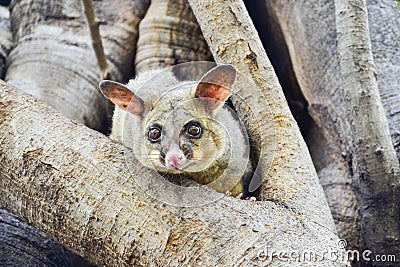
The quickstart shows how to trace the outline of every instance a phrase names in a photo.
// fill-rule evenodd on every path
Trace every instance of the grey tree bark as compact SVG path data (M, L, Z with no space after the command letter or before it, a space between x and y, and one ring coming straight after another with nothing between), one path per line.
M72 266L72 260L71 253L64 248L62 246L51 240L41 232L25 223L12 214L0 209L0 266L34 266L65 267Z
M6 7L1 7L0 36L1 52L1 66L5 67L4 63L9 51L13 48L13 53L8 59L7 80L20 85L21 89L49 103L66 115L99 130L106 132L108 128L107 123L111 108L98 91L97 86L100 75L97 65L94 61L93 51L90 45L89 30L84 18L82 8L79 1L14 1L10 7L12 14L13 35L11 34L9 12ZM107 53L114 66L113 73L118 79L126 80L130 74L133 66L134 48L131 44L136 41L138 24L148 5L148 1L133 2L125 1L102 1L96 3L96 10L103 21L101 28L106 40ZM54 245L51 249L53 243L43 238L38 242L39 231L33 228L25 227L19 228L20 242L14 245L14 250L12 255L7 244L11 241L6 231L2 243L2 258L10 264L9 260L15 255L19 255L14 264L16 266L33 264L47 259L46 264L60 265L61 260L55 261L56 257L46 259L47 255L55 254L62 247ZM73 264L77 264L80 260L74 257ZM32 242L37 242L38 246L28 246ZM41 245L42 241L47 243L46 247ZM1 72L4 79L5 68ZM122 12L115 12L121 8ZM69 261L65 258L65 265ZM15 42L12 47L12 38ZM30 250L23 248L27 246Z
M343 88L351 125L354 140L353 147L353 186L358 198L361 218L361 231L368 248L378 255L388 254L397 255L400 251L400 204L399 200L400 188L400 167L390 135L389 128L379 94L376 78L375 65L373 61L368 19L366 0L355 0L349 1L335 0L337 41L340 60L341 78L341 87Z
M210 1L206 3L189 0L207 42L217 62L231 63L243 74L254 82L260 92L254 92L254 88L248 85L249 80L238 80L237 89L247 106L240 99L233 99L234 103L248 126L251 138L255 146L259 148L259 163L262 169L262 180L260 199L273 201L294 211L311 223L320 222L329 227L333 227L330 212L325 203L325 197L306 147L296 123L289 110L277 78L267 57L242 1ZM257 115L249 116L249 110Z
M213 266L218 265L244 265L250 262L263 264L269 258L257 257L267 249L278 250L289 247L299 250L303 248L316 252L319 257L318 266L344 265L328 258L322 259L324 250L336 247L336 239L331 218L325 201L318 186L310 206L302 205L305 210L301 211L287 205L268 201L255 203L226 198L207 206L190 209L171 206L156 202L141 192L125 169L122 147L111 142L105 137L50 111L47 107L3 85L1 119L3 129L1 154L2 172L0 203L40 229L44 230L64 245L97 264L122 265L178 265L193 264ZM140 166L137 162L133 162L131 172L138 176L151 177L151 173ZM201 201L206 189L206 201L211 197L223 196L204 188L191 198ZM278 266L285 264L273 258L273 265ZM286 119L293 122L286 107ZM308 166L310 172L305 172L303 178L313 170ZM297 194L299 200L305 194ZM292 200L287 193L289 205ZM31 196L36 196L34 201Z
M98 90L97 86L101 76L92 46L88 28L80 0L44 1L23 1L13 1L10 6L13 37L15 44L8 58L8 67L5 80L24 91L45 101L69 117L87 125L92 128L106 132L109 126L103 124L108 118L111 110L110 105ZM136 42L138 25L148 6L148 1L127 1L106 0L95 2L95 9L100 19L108 22L101 26L101 33L104 37L104 45L113 78L120 81L127 79L132 69L135 49L132 43Z
M334 15L335 13L333 1L318 0L316 1L265 1L272 18L280 28L289 52L293 68L300 87L308 103L308 110L315 123L310 135L306 138L320 181L324 188L340 236L347 240L350 249L365 249L363 239L360 234L360 226L357 201L352 187L350 141L350 127L347 122L346 110L343 106L344 98L339 88L340 73L335 42L336 34ZM292 17L298 17L298 20L291 20ZM321 21L322 16L326 19Z
M286 207L267 201L253 203L232 198L203 187L191 197L198 202L208 203L209 198L222 198L217 202L202 206L187 208L164 204L146 195L134 181L139 178L149 179L153 174L133 159L130 171L126 169L123 146L113 142L103 135L56 113L49 107L1 82L0 99L0 120L2 131L0 146L0 205L5 207L39 229L44 231L68 248L99 265L118 266L192 265L211 266L244 266L249 263L263 264L270 258L260 257L259 253L288 247L299 251L305 248L318 254L317 266L343 266L344 263L330 259L322 254L330 247L335 248L336 235L331 226L322 223L308 221L301 215ZM272 267L286 264L272 257ZM300 262L293 262L294 266L304 264Z
M4 79L6 67L6 59L9 52L11 48L12 44L11 28L10 21L10 13L8 9L6 7L0 6L0 75L1 79Z
M3 209L0 209L0 266L36 266L42 264L49 266L72 266L72 254L60 245L55 242L50 240L45 234L30 226L19 219L14 215ZM10 18L10 13L7 7L0 6L0 76L3 80L6 69L6 58L12 46Z
M139 28L139 36L135 61L135 68L137 72L157 68L167 67L186 62L195 61L213 61L212 56L202 34L199 26L189 5L185 1L175 0L160 0L152 2L145 16L141 22Z
M265 263L258 253L267 247L272 250L284 249L289 246L319 251L335 246L336 234L327 206L306 148L287 106L272 68L241 2L223 1L210 1L205 9L202 3L191 1L202 30L217 62L232 63L261 89L256 93L239 81L240 92L247 103L234 98L235 105L247 123L262 167L263 184L261 198L269 201L253 204L227 199L210 206L191 210L163 205L144 195L123 172L122 148L82 126L53 114L44 106L8 88L1 95L2 106L0 120L3 130L0 156L7 160L1 172L0 202L39 228L48 232L59 241L98 264L139 265L167 265L196 264L200 265ZM335 56L335 28L330 32L329 24L335 18L324 12L333 7L330 3L316 3L312 1L266 1L282 27L301 87L310 104L310 110L317 124L311 136L316 133L323 137L310 145L318 171L343 234L356 246L363 246L359 233L358 205L351 183L353 167L352 153L353 143L344 97L338 89L338 60ZM202 38L198 42L186 37L200 32L190 9L180 1L154 1L141 25L136 70L170 65L190 60L209 59L210 55ZM10 81L26 81L19 85L28 92L40 82L42 89L55 82L43 79L43 74L56 66L54 60L43 69L29 62L22 64L17 61L30 56L17 51L30 47L40 47L44 40L62 37L61 45L69 45L75 34L57 26L48 28L43 19L48 17L52 21L65 20L69 27L76 28L83 32L83 17L73 17L78 9L72 1L48 1L61 12L15 19L15 34L18 45L10 58ZM137 36L136 30L122 26L120 31L112 25L101 25L109 40L104 44L120 81L125 79L133 60L132 44ZM98 1L100 15L107 21L137 23L143 15L147 2L129 2L128 6L140 3L141 8L123 8L137 13L118 16L110 1ZM99 77L93 54L90 63L83 63L86 69L81 74L88 75L93 91ZM392 119L397 117L397 106L391 101L388 118L393 140L399 136ZM13 6L26 13L41 7L21 0ZM32 75L40 81L23 80L27 67L40 70L41 75ZM90 40L86 37L85 41L74 43L78 50L83 47L88 55ZM150 178L154 176L134 162L134 171ZM29 184L25 195L18 186L29 180ZM317 266L342 264L326 259ZM45 32L50 35L58 30L63 34L48 36L37 36ZM319 20L325 16L324 25L307 22ZM257 116L245 116L250 106ZM54 96L48 94L41 99L51 102ZM81 80L74 72L70 82ZM19 20L28 20L28 26L24 28ZM278 266L282 264L276 257L272 264ZM43 53L39 59L53 60ZM385 44L397 48L388 39ZM322 152L317 146L330 148ZM71 79L71 73L65 73L64 77ZM396 59L391 58L385 62L393 63ZM206 191L211 198L216 193ZM265 100L272 111L266 110ZM37 193L39 197L34 200L31 196ZM192 196L201 200L202 194ZM182 246L177 240L187 241ZM75 111L69 108L64 114ZM132 52L127 53L118 45ZM158 242L165 245L158 249ZM389 93L388 99L396 98ZM24 132L19 128L25 124Z
M311 133L306 139L321 181L323 185L341 237L345 238L349 244L349 249L365 249L364 239L360 234L361 226L359 212L359 206L352 183L353 171L353 147L355 143L353 137L344 96L341 90L339 60L336 44L335 9L332 1L316 0L318 1L264 1L269 8L270 16L280 28L288 48L298 83L309 105L309 111L316 124ZM369 0L368 5L373 56L376 64L378 75L378 85L382 103L384 107L394 146L398 154L399 140L398 107L398 100L400 96L398 92L400 58L398 57L400 46L398 40L400 24L400 12L392 1L375 1Z

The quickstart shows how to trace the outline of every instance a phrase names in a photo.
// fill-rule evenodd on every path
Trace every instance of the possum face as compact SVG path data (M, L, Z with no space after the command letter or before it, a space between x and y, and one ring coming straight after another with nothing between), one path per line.
M229 144L228 139L228 134L222 124L214 118L215 113L207 111L204 107L204 100L197 98L187 90L176 90L176 92L170 93L168 97L162 98L160 100L145 119L144 127L143 142L152 168L164 172L180 173L189 172L196 172L204 170L211 166L228 148ZM157 108L158 105L173 107L172 109L166 110ZM184 100L179 98L183 94L191 96Z
M133 151L143 164L158 171L175 173L198 172L206 169L219 159L224 152L229 150L228 134L222 123L215 119L217 114L223 108L223 104L230 96L236 75L235 69L228 65L221 65L212 69L204 75L199 83L188 83L183 82L151 103L147 103L135 95L123 85L109 81L104 81L100 84L100 88L104 95L110 99L118 107L131 113L139 118L141 122L141 132L137 137L138 148Z

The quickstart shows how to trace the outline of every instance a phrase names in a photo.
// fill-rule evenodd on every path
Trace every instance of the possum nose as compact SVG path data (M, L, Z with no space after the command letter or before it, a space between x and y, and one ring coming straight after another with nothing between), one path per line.
M165 158L165 167L170 170L178 170L182 169L186 162L186 158L182 151L176 142L172 142L169 146L168 152L166 153Z
M181 152L179 153L167 153L165 160L166 167L171 170L175 170L179 169L183 166L185 162L185 158L183 154Z
M183 157L180 155L170 155L170 157L166 159L166 167L171 170L175 170L180 168L180 166L182 166Z
M170 165L174 167L178 167L180 164L182 160L182 156L180 155L171 155L171 156L167 161L169 164Z

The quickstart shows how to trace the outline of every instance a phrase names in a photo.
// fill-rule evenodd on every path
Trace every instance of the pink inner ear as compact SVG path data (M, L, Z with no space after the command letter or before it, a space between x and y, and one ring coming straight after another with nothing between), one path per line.
M121 84L115 82L109 81L104 81L100 84L100 88L103 94L113 102L116 106L133 114L141 116L144 110L143 102L132 93L128 88Z
M118 106L124 109L127 109L129 104L133 98L132 95L129 95L125 93L122 93L118 96L120 97L115 97L113 102Z
M132 99L133 98L133 94L121 89L117 88L108 88L106 94L109 99L113 101L115 105L120 106L126 109L129 103Z
M129 104L132 100L134 97L132 93L124 89L112 87L105 89L103 89L103 91L108 98L117 106L123 109L127 109Z
M228 88L215 84L208 83L204 82L202 82L198 84L196 95L199 97L210 98L220 102L224 102L230 95L232 91Z
M202 82L198 84L196 92L196 96L200 99L203 106L207 112L211 112L211 111L216 109L224 103L229 97L231 93L230 89L220 85L204 82Z
M228 99L231 94L233 85L235 81L236 77L236 71L234 67L230 65L223 64L215 67L206 73L202 78L196 89L196 97L203 98L201 102L203 103L204 108L208 111L213 110L220 106Z

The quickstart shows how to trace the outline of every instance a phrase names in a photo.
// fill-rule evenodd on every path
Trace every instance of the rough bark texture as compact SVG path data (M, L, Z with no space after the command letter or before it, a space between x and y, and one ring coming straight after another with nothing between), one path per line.
M41 265L52 266L72 266L72 254L60 245L52 241L43 233L21 221L14 215L0 208L0 266L37 266ZM7 7L0 6L0 78L4 79L6 63L6 58L12 46L10 20L10 13Z
M329 224L307 221L297 212L272 202L248 202L228 197L203 187L191 197L198 202L208 203L208 198L221 197L219 201L204 206L185 208L164 204L148 196L138 188L134 178L150 178L152 174L134 161L130 166L131 177L124 163L124 151L122 146L111 141L103 135L53 112L51 108L23 94L1 82L0 99L0 123L2 129L0 147L0 206L5 207L39 229L48 233L63 245L99 265L118 266L176 266L180 265L221 266L244 266L250 263L265 264L266 257L257 257L261 251L286 249L314 251L321 257L323 252L330 247L335 248L336 236ZM329 258L308 264L318 266L343 266L341 262L334 262ZM280 266L287 263L274 258L272 266ZM305 264L300 262L293 262L292 266Z
M11 28L10 21L10 13L7 7L0 6L0 79L4 79L6 64L6 59L9 52L11 48L12 44Z
M392 143L386 118L379 94L376 78L375 66L373 60L368 21L367 6L365 0L335 0L337 40L338 51L340 56L341 82L349 114L353 136L353 185L359 201L361 220L361 231L368 248L378 255L384 253L397 255L400 251L400 232L399 201L400 167Z
M378 86L382 103L387 117L394 147L397 153L397 158L400 159L400 104L400 95L398 91L400 87L400 41L400 10L393 1L387 0L382 1L376 0L367 0L368 10L369 24L371 35L372 49L374 61L376 66Z
M288 49L285 42L282 32L276 17L271 14L266 7L265 0L245 0L244 2L251 18L256 28L265 50L273 66L282 88L292 114L297 122L303 136L307 136L310 130L312 123L312 119L309 115L307 109L308 105L302 93L295 76Z
M0 266L36 266L63 267L72 266L71 253L60 245L50 240L41 232L23 222L14 215L4 210L0 210Z
M106 131L104 123L107 119L107 102L97 88L98 83L101 78L100 73L91 44L88 27L83 12L80 0L34 1L23 0L11 2L11 20L15 46L8 59L9 64L6 76L7 81L18 86L22 90L35 96L49 103L64 114L83 123L95 129ZM104 47L107 54L112 75L117 80L126 80L132 68L134 51L134 44L137 37L137 27L147 8L149 1L129 1L105 0L95 2L95 10L101 20L107 21L107 24L101 26L101 32L104 37Z
M333 1L317 0L310 1L266 1L266 5L279 24L286 41L298 82L309 104L309 111L317 125L307 139L320 179L323 185L341 237L348 241L349 249L355 248L360 250L365 249L364 241L360 234L360 218L358 214L358 204L352 186L353 163L352 154L352 137L351 128L343 95L340 89L340 72L336 44L335 12ZM378 84L382 102L386 112L394 144L398 152L398 118L400 114L397 110L399 94L397 94L399 79L398 72L400 59L396 56L400 49L397 36L400 23L399 11L391 1L367 1L369 10L371 34L373 45L373 53L378 73Z
M262 168L262 175L263 181L260 198L264 200L271 200L295 212L307 221L324 225L330 229L334 227L329 209L310 157L297 125L290 112L277 78L267 57L252 23L242 2L234 1L210 1L206 3L189 0L191 5L216 62L229 63L235 66L247 79L239 79L237 84L238 96L244 100L234 99L236 107L242 115L248 127L254 145L258 147L260 156L259 163ZM252 80L257 87L251 86Z
M181 63L192 61L208 61L212 60L212 56L204 39L191 9L186 1L178 0L160 0L152 2L144 18L141 22L139 28L139 39L137 45L137 51L135 63L135 67L137 72L145 70L175 65Z
M266 1L266 5L279 24L287 44L298 83L309 105L308 109L316 125L306 139L312 155L314 164L328 200L340 236L348 241L349 248L358 249L364 249L363 241L360 232L357 201L352 187L350 143L351 139L350 127L347 121L347 110L343 107L344 97L339 89L340 73L336 47L335 43L336 33L334 15L335 10L333 1L319 0L313 1ZM296 20L290 19L294 17L298 18Z

